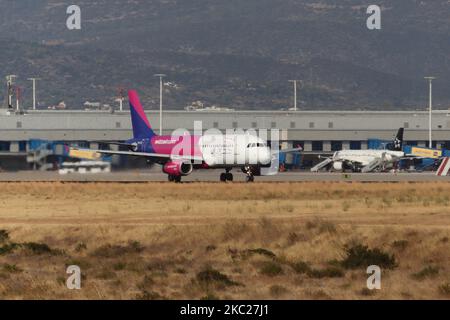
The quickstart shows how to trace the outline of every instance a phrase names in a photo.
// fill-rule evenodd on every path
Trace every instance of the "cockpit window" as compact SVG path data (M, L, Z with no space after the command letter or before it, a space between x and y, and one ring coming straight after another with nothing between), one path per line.
M248 144L247 148L263 147L267 147L267 144L263 143L251 143L249 144Z

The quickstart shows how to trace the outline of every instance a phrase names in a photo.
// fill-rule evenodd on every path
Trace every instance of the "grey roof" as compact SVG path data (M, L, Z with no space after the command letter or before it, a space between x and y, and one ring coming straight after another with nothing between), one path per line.
M414 140L427 140L428 131L428 112L422 111L267 111L165 111L163 117L163 124L166 135L178 128L193 130L195 121L202 121L202 128L207 129L215 127L222 129L237 127L247 129L255 127L260 128L275 128L287 130L289 140L365 140L371 137L390 138L399 127L405 127L407 139ZM20 141L34 138L56 140L124 140L131 137L131 124L129 112L48 110L42 111L28 111L22 114L9 113L3 109L0 113L0 140ZM450 140L450 112L446 110L442 111L433 111L433 128L436 140ZM159 120L159 112L154 110L146 111L154 130L158 130Z

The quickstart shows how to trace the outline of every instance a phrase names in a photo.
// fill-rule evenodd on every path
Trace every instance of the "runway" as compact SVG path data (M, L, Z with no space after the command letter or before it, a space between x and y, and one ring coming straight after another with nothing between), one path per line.
M450 176L440 177L431 172L419 173L410 173L404 172L395 174L391 173L323 173L299 172L286 172L280 173L274 176L267 176L255 177L255 182L344 182L426 182L443 181L450 182ZM0 182L121 182L125 183L140 182L167 182L167 175L157 170L152 170L145 170L121 171L111 173L89 174L75 174L61 175L56 172L25 171L15 172L0 172ZM219 176L222 171L218 170L212 170L210 171L195 171L190 175L182 179L183 182L219 182ZM245 175L241 172L237 170L233 172L235 182L245 182Z

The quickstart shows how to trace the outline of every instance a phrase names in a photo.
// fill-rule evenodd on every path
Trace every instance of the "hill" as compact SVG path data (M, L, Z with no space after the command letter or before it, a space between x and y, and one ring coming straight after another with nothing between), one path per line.
M261 108L274 109L292 105L292 88L287 79L304 79L300 95L300 106L305 109L350 109L425 108L427 87L422 77L429 74L436 75L435 102L438 108L450 107L450 93L447 88L450 78L450 24L448 20L450 5L448 1L438 0L431 2L405 0L377 2L383 7L381 31L369 31L366 27L368 1L353 0L339 1L326 0L231 0L227 1L213 0L165 0L77 1L82 11L82 31L69 31L65 26L69 1L42 0L2 1L0 7L2 14L0 44L2 48L0 67L3 73L21 74L20 86L28 88L24 93L27 104L31 93L25 77L37 74L45 80L40 85L40 103L52 104L64 99L71 107L79 107L84 100L112 103L118 86L138 88L142 93L147 107L152 108L158 104L158 83L152 74L164 72L177 87L166 87L166 101L173 108L181 108L195 100L202 100L208 105L216 104L241 109Z

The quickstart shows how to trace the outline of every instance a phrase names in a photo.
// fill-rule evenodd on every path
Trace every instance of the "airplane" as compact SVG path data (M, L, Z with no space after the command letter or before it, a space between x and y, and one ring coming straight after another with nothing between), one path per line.
M445 149L436 149L423 147L413 146L406 146L402 149L406 154L407 159L412 159L414 166L417 171L422 171L426 169L436 170L436 175L441 176L447 176L450 169L450 151Z
M447 176L450 170L450 157L444 157L441 162L436 173L437 176Z
M354 172L360 172L364 173L371 172L377 169L385 169L388 167L393 165L405 157L405 153L402 151L404 128L400 128L394 140L386 146L386 149L376 150L378 149L360 150L343 150L335 152L332 157L326 159L315 166L311 170L311 172L317 172L325 168L330 170L341 171L345 171L346 169L350 169Z
M162 170L171 182L181 182L183 176L189 176L194 170L203 169L223 169L226 171L220 175L220 182L233 181L232 168L240 168L246 175L246 182L253 182L255 176L268 175L273 175L278 172L277 161L280 153L298 152L302 148L297 148L272 151L267 142L256 135L241 133L225 134L206 134L201 136L189 135L180 135L162 136L155 134L146 115L135 90L131 90L128 92L133 133L133 138L123 142L101 142L108 144L126 147L130 151L118 151L83 149L75 147L70 148L69 155L75 157L86 157L90 154L103 155L120 155L142 157L146 158L149 164L156 163L162 165Z

